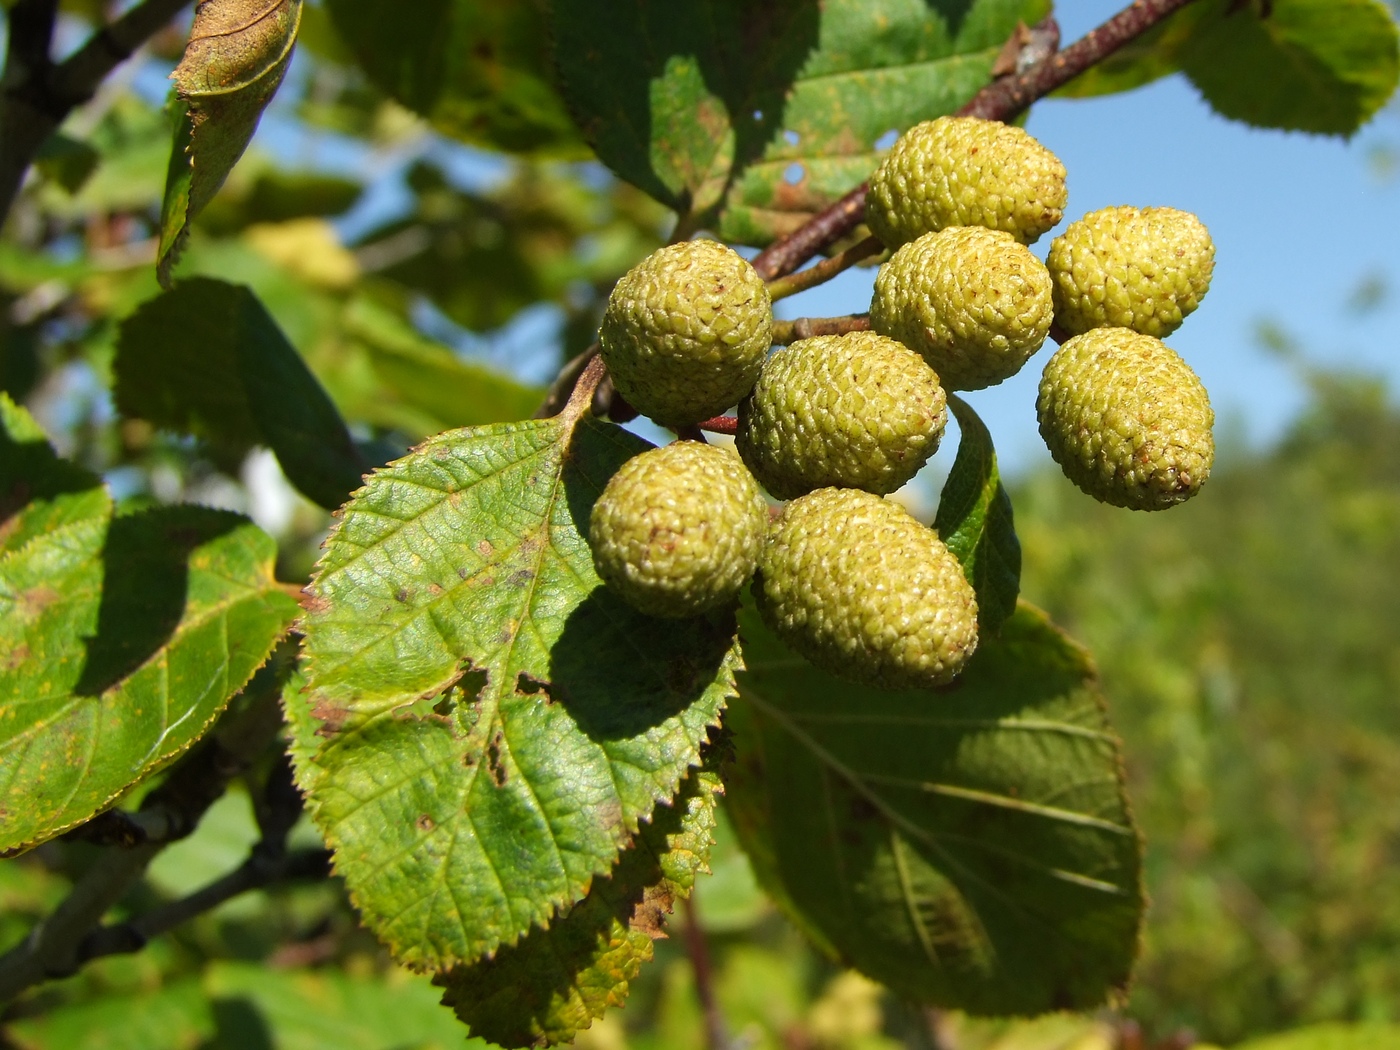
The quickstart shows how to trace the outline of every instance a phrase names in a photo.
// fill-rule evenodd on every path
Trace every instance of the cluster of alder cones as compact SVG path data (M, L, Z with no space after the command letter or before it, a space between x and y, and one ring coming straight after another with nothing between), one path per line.
M659 249L622 278L611 295L600 333L601 353L618 392L642 414L671 429L691 428L738 403L737 437L733 449L685 439L628 460L609 482L591 513L590 538L595 565L603 581L637 609L662 617L689 617L734 604L750 578L763 619L789 646L826 671L892 689L944 684L958 674L978 644L978 603L958 561L934 532L884 496L908 482L936 451L947 422L947 391L982 389L1015 375L1055 328L1064 341L1045 367L1037 403L1040 431L1056 461L1077 486L1103 502L1146 511L1170 507L1198 492L1211 467L1213 416L1204 387L1189 366L1160 340L1194 310L1210 284L1215 248L1196 216L1169 208L1110 207L1084 216L1053 241L1044 264L1027 247L1061 220L1067 199L1064 166L1023 129L974 118L946 117L915 126L898 141L870 182L866 212L868 226L892 253L878 271L867 330L798 340L771 353L773 321L769 289L747 261L723 244L699 239ZM786 504L772 516L764 492Z

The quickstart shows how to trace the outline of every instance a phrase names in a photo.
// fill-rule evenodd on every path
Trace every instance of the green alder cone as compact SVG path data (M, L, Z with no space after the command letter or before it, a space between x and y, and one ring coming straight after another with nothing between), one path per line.
M623 276L611 293L600 330L600 351L618 391L633 407L656 422L672 428L696 424L732 406L752 388L771 342L771 300L767 287L750 264L730 248L714 241L696 240L660 248Z
M1176 330L1206 294L1212 278L1215 250L1208 230L1194 214L1170 208L1120 206L1098 210L1073 223L1052 244L1046 261L1053 283L1056 322L1067 331L1077 335L1099 327L1122 327L1161 338Z
M892 249L928 233L953 226L979 226L1007 232L1024 244L1032 243L1061 220L1067 200L1064 166L1054 154L1021 128L973 117L943 117L915 125L898 140L871 179L866 199L866 220L872 231Z
M767 505L757 484L732 449L685 441L641 453L626 462L609 481L590 513L590 543L595 567L602 580L627 602L644 613L671 618L694 616L733 601L752 575L768 522Z
M977 646L977 606L974 592L957 560L937 536L891 500L855 489L820 489L789 503L771 529L760 555L754 590L759 610L768 626L790 647L824 671L865 684L894 688L929 687L946 683L959 673Z
M947 421L946 397L937 375L918 354L894 340L869 331L800 340L774 353L767 361L751 395L740 403L736 446L746 465L773 496L788 500L822 487L850 487L881 494L896 490L912 478L937 449Z
M1040 384L1037 410L1042 437L1067 477L1088 494L1108 504L1139 510L1164 510L1193 496L1209 476L1214 452L1212 428L1215 417L1204 386L1190 366L1158 339L1122 328L1099 328L1067 340L1048 362Z
M871 328L921 353L948 390L973 390L995 385L1015 374L1045 341L1053 316L1051 279L1044 265L1025 246L1006 233L969 225L925 235L900 247L878 272L870 312Z

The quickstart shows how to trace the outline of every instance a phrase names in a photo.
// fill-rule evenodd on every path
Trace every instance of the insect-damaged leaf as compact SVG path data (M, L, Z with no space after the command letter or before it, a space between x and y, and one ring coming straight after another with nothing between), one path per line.
M273 579L274 541L239 515L190 505L113 517L110 498L98 483L56 457L25 414L0 396L0 621L0 851L29 847L89 818L130 786L191 745L264 660L295 614L296 604Z
M877 142L920 121L954 111L988 81L997 56L1019 22L1034 23L1049 11L1045 0L966 0L960 3L929 3L925 0L777 0L759 5L739 0L703 0L682 4L649 0L551 0L551 29L562 88L586 138L613 171L684 215L683 223L712 223L724 239L759 246L790 230L869 176L878 163Z
M417 968L442 969L476 960L549 921L556 910L582 898L660 801L673 798L731 690L737 655L732 616L664 622L633 612L599 584L584 535L591 506L614 470L646 444L609 423L563 417L447 432L374 474L346 508L313 582L304 621L310 687L288 705L295 726L316 722L323 743L310 758L300 747L300 782L309 787L313 814L337 852L335 862L363 915L401 960Z

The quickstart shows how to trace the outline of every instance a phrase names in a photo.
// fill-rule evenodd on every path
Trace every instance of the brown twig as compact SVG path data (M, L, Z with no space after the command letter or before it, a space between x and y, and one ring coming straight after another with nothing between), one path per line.
M191 833L209 806L222 795L231 780L249 768L276 740L282 724L280 697L286 663L294 649L286 642L244 690L244 704L235 704L215 729L172 767L164 782L144 796L139 815L124 821L109 822L109 827L131 835L114 834L102 856L79 878L63 902L34 928L23 941L0 956L0 1005L41 981L74 973L91 956L86 946L107 911L138 881L148 864L165 845ZM259 816L265 837L269 828L290 827L297 814L283 812L274 824Z
M730 1042L726 1023L715 992L713 969L705 936L699 924L693 895L683 900L683 920L685 941L694 974L697 996L702 1009L706 1029L708 1050L729 1050Z
M767 284L771 299L776 301L824 283L840 273L866 259L879 254L885 250L884 244L876 236L870 236L838 254L818 262L810 267L776 279Z
M1002 121L1013 119L1040 98L1063 85L1193 0L1137 0L1067 48L1056 52L1019 75L993 80L957 112ZM790 234L773 243L753 260L754 268L768 281L793 272L833 243L848 235L863 220L867 183L862 183Z
M791 321L775 320L773 324L772 342L776 345L787 345L797 340L811 338L816 336L837 335L870 330L869 314L855 314L828 318L814 318L802 317Z

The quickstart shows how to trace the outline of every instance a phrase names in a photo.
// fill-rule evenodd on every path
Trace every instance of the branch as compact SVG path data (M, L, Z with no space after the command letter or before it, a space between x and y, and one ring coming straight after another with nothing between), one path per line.
M812 266L774 280L767 285L771 299L775 301L793 295L824 283L849 268L866 259L881 254L886 248L876 236L870 236L855 245L836 255L818 262Z
M286 839L302 810L302 800L294 784L290 761L284 752L269 776L256 809L261 837L241 866L189 895L126 922L92 929L83 937L74 955L77 966L103 956L141 951L149 941L243 893L289 879L322 878L330 873L330 853L324 848L287 853Z
M729 1050L731 1044L728 1034L726 1021L715 993L713 969L705 936L699 924L693 894L683 899L684 931L686 946L694 974L697 996L701 1006L705 1023L708 1050Z
M29 167L43 142L54 132L73 109L91 99L106 76L164 26L192 0L145 0L100 29L81 47L61 63L54 65L48 55L59 0L21 0L9 11L9 42L4 73L0 77L0 196L0 222L8 214Z
M58 8L58 0L20 0L10 11L8 17L8 38L5 69L2 84L7 95L29 82L42 82L51 66L50 52Z
M164 846L191 833L208 807L223 794L230 782L275 743L281 727L280 695L284 672L296 649L285 642L254 678L211 736L205 738L174 765L164 782L144 796L139 814L109 819L105 825L133 836L128 840L115 833L110 841L134 841L134 845L107 847L53 913L36 925L24 941L0 957L0 1004L8 1001L36 983L73 974L87 958L85 946L106 912L122 898ZM280 828L289 828L296 818L285 813L285 802L268 802L269 819L259 818L264 837Z
M1045 58L1021 74L992 81L959 110L959 114L1004 121L1013 119L1038 99L1060 87L1193 0L1138 0L1068 47ZM861 184L790 234L773 243L753 260L754 267L768 281L794 272L808 260L848 234L863 220L868 183Z
M790 321L774 320L772 330L772 340L775 345L788 345L797 340L829 335L837 335L870 330L869 314L855 314L828 318L813 318L803 317Z
M75 52L54 69L53 90L61 98L69 102L69 109L91 98L109 73L127 59L190 4L192 0L145 0L99 30Z

